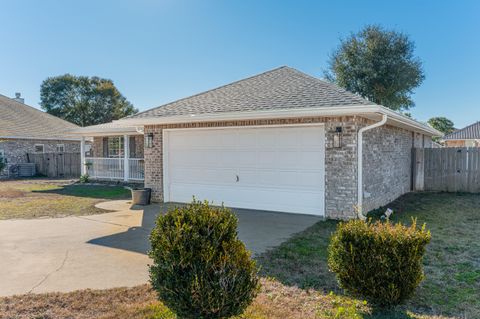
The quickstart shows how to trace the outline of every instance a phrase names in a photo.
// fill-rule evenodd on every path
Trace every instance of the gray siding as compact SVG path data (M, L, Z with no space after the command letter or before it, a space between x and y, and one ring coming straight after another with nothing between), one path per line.
M80 142L73 141L57 140L43 140L21 139L2 139L0 142L0 150L3 150L8 163L14 164L19 163L24 163L28 162L27 157L27 153L35 153L35 144L44 144L44 153L56 152L57 144L64 144L65 152L80 152Z

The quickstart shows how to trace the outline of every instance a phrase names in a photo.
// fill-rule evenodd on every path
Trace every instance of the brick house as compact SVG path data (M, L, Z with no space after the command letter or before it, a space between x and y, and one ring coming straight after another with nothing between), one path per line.
M480 121L470 125L446 135L441 139L444 143L445 147L480 147Z
M41 111L25 104L18 92L16 98L9 98L0 94L0 157L10 165L28 162L27 153L75 152L80 152L80 137L66 132L80 127L66 121Z
M356 208L364 212L386 204L412 189L412 147L431 147L431 137L441 134L426 125L355 95L338 87L288 67L282 67L152 109L111 123L79 129L74 132L84 137L94 137L94 153L103 158L95 158L83 170L91 169L96 175L108 175L109 172L97 173L112 166L117 178L130 179L133 170L146 186L152 188L154 200L162 202L189 202L193 196L234 207L318 215L330 218L348 219L354 217ZM135 151L132 151L131 141L135 141ZM142 135L144 148L140 150ZM142 158L135 158L131 163L131 155Z

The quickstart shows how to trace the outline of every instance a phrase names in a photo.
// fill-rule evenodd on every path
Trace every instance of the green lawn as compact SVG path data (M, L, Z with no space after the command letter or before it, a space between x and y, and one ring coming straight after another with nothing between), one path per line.
M99 209L94 206L98 202L106 200L121 199L126 199L130 198L130 191L120 186L87 185L69 184L65 182L48 180L35 180L5 181L0 182L0 219L25 218L54 217L60 217L72 215L88 215L106 212L105 210Z
M263 278L261 292L244 314L238 318L247 319L353 319L415 319L480 318L480 244L477 239L480 232L480 195L436 193L415 193L404 196L390 205L395 211L392 221L410 223L413 216L419 224L426 223L432 234L432 240L428 247L424 262L426 278L414 297L407 304L390 311L374 309L360 300L345 296L337 286L334 275L327 270L327 250L329 239L337 224L336 220L320 222L293 237L281 245L257 258ZM89 290L68 293L42 294L31 294L4 298L0 298L0 313L12 318L52 318L57 317L94 318L152 318L175 319L171 312L157 300L149 285L93 291ZM96 195L100 192L82 188L68 189L64 187L52 191L76 194L93 191ZM102 189L112 196L121 195L110 193L112 189ZM52 190L40 190L37 192L50 194ZM375 212L370 215L375 217Z
M432 234L432 239L427 249L427 253L424 261L426 278L418 290L416 296L405 306L398 310L396 315L402 318L406 310L421 314L438 314L471 318L480 318L480 242L476 239L480 234L480 195L468 194L426 193L412 193L404 196L388 206L394 209L393 221L409 224L415 216L419 225L425 223ZM342 292L336 285L335 276L327 270L327 250L329 237L336 227L336 221L328 221L319 223L292 238L277 248L270 251L259 257L263 275L275 277L287 285L297 285L302 288L312 288L324 292L333 291L338 294ZM375 318L390 318L395 315L379 313ZM370 214L375 218L384 208Z

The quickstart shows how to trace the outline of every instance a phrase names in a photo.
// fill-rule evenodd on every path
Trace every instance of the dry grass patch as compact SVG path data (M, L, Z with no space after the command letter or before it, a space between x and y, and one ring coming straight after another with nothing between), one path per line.
M4 318L20 319L35 318L47 319L60 318L73 318L84 319L89 318L114 319L177 319L163 304L156 300L155 294L148 284L131 288L117 288L105 290L85 290L66 293L32 294L2 298L0 298L0 312ZM261 292L244 314L236 319L350 319L354 318L365 319L395 318L400 319L447 319L446 317L422 316L406 312L396 312L391 315L380 314L380 316L373 314L370 308L359 301L344 297L321 293L314 290L304 290L294 287L286 286L272 279L262 279L262 287ZM359 317L350 317L351 312L344 312L344 309L353 309L351 305L357 305L355 312Z
M97 203L105 200L116 199L124 199L129 198L129 191L119 186L97 186L73 184L69 181L41 180L34 179L35 180L6 181L0 182L0 219L27 218L50 217L62 217L72 215L87 215L103 213L107 211L94 207Z
M3 189L0 189L0 198L6 199L9 198L16 198L23 197L25 194L26 193L22 191L17 189L11 188L7 188Z

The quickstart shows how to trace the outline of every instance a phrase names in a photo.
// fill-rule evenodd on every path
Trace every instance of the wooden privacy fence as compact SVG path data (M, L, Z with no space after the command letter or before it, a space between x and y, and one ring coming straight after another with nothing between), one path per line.
M414 176L414 190L457 192L469 192L476 193L480 192L480 148L435 148L419 149L415 148L413 152Z
M80 177L80 164L81 162L80 153L28 153L27 155L29 163L35 163L37 173L49 177Z

